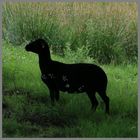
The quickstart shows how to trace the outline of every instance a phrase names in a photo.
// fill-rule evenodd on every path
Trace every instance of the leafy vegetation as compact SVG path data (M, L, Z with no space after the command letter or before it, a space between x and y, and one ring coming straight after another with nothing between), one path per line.
M137 7L136 3L131 3L123 2L119 3L95 2L91 3L85 2L76 3L78 2L60 2L50 3L34 2L36 3L28 2L23 2L21 3L5 3L3 6L3 38L7 40L15 45L19 45L26 41L41 37L47 39L54 53L63 56L65 47L69 44L69 48L73 50L77 50L77 48L86 47L90 48L89 54L91 58L96 59L99 63L108 64L112 63L115 64L137 62Z
M3 75L3 137L137 137L138 115L137 84L138 80L137 65L137 9L137 4L133 2L132 3L122 2L95 2L91 3L85 2L45 2L17 2L13 3L7 2L3 4L3 29L2 27L3 35L2 59ZM51 106L49 94L47 86L41 81L40 72L38 65L38 59L36 55L25 52L24 46L30 41L37 38L42 38L47 39L50 47L52 58L55 60L67 63L77 63L81 62L98 64L104 69L109 79L107 93L110 98L110 107L111 114L109 116L104 113L104 104L100 97L96 95L100 103L95 113L92 112L90 102L85 93L81 94L68 94L61 91L60 100L55 106Z
M111 100L110 104L111 114L110 116L106 116L104 112L104 104L98 94L97 95L100 104L95 113L92 112L91 107L90 101L85 93L81 94L69 94L61 92L60 100L55 106L51 106L51 104L48 89L41 80L40 75L40 71L38 65L38 60L37 56L26 52L23 48L23 46L15 47L8 43L7 44L4 40L3 45L3 137L137 137L137 67L135 64L114 66L112 65L102 65L108 76L109 82L108 86L107 93ZM51 55L53 59L63 62L67 62L68 56L71 62L77 62L77 57L75 57L75 61L69 54L66 58L55 55ZM89 55L87 58L84 53L80 63L86 61L91 63L91 58L89 61Z

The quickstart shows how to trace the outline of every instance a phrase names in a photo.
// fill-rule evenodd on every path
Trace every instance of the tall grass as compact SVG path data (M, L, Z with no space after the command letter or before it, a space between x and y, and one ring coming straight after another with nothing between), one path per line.
M3 29L2 27L3 34L3 60L3 137L137 137L137 119L137 74L137 7L136 3L118 2L94 2L90 3L86 2L57 2L53 3L49 2L17 2L13 3L7 2L3 4ZM48 89L42 82L40 78L40 69L39 71L37 56L29 53L25 52L24 48L28 41L36 39L37 38L43 38L48 41L53 59L56 60L67 63L77 63L81 62L102 64L103 68L107 74L108 78L108 86L107 93L110 98L110 116L106 116L104 113L104 105L98 94L96 95L100 103L95 114L90 109L90 102L87 96L83 94L67 94L61 91L60 100L54 107L51 106ZM121 64L119 65L111 65L113 64ZM110 65L103 65L105 64L112 64Z
M72 3L64 2L47 3L35 2L24 2L20 3L5 3L3 6L3 38L14 44L14 45L21 44L26 41L41 37L48 40L50 46L55 54L64 55L64 49L66 49L67 44L69 44L69 48L74 51L83 46L90 48L89 56L101 63L112 63L116 64L137 62L137 7L136 3L131 3L123 2L119 3L103 2L94 2L90 3L86 2L70 2Z

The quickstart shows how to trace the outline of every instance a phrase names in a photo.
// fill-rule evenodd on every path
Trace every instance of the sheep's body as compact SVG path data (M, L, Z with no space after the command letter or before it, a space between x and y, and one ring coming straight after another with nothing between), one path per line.
M48 85L50 82L51 84L51 85L55 86L56 89L62 91L68 91L69 93L74 92L84 92L89 90L92 91L94 90L98 92L99 91L105 91L106 89L107 82L107 78L104 72L101 68L95 65L91 64L82 64L84 63L76 64L64 64L59 62L53 61L48 64L46 64L47 69L45 73L42 73L42 80ZM94 71L96 72L93 72Z
M38 54L39 56L39 64L42 75L41 76L42 81L47 85L50 91L50 96L53 103L55 100L59 100L59 91L67 91L68 93L72 93L76 92L79 93L86 92L88 95L92 104L92 107L95 111L98 104L98 102L95 96L95 93L98 92L101 97L104 101L106 105L106 113L109 113L109 99L106 95L107 81L107 77L105 73L99 66L92 64L78 63L80 64L66 64L59 62L51 60L49 48L47 44L44 40L40 39L39 39L34 42L32 42L28 45L26 47L26 51L31 51Z

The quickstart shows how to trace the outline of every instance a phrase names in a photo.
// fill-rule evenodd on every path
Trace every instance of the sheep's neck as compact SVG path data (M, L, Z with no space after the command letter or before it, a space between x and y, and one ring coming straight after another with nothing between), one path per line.
M44 54L40 54L39 57L39 66L42 74L45 74L46 73L48 69L47 64L50 64L52 60L51 59L50 55Z

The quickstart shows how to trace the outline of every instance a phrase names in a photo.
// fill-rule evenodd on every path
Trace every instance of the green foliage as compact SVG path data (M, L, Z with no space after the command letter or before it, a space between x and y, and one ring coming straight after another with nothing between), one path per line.
M83 46L79 48L75 49L77 50L73 50L70 48L70 44L67 43L65 48L64 51L64 57L66 62L69 63L90 63L94 62L94 59L90 57L89 56L89 52L90 50L88 46Z
M84 48L81 46L87 46L90 50L89 56L100 63L107 64L114 63L112 64L131 63L137 63L137 13L137 7L136 3L106 3L101 2L85 3L84 2L78 3L74 2L70 3L58 3L56 2L52 4L48 2L44 3L38 2L34 3L30 2L19 3L8 3L8 2L3 5L3 38L8 41L15 45L18 45L23 43L40 37L46 39L51 47L54 53L63 57L67 44L69 44L69 50L78 50Z
M49 94L48 89L45 84L41 81L40 76L40 71L38 67L38 61L37 56L24 51L23 46L14 47L13 45L3 41L2 55L3 67L3 126L3 137L98 137L137 137L138 109L137 95L138 83L137 85L138 79L137 66L134 64L120 65L116 66L112 65L101 65L107 74L108 78L108 85L107 94L110 98L110 108L111 114L109 116L104 113L104 103L97 93L96 96L99 102L99 105L95 113L92 112L90 102L86 94L69 94L62 92L60 94L60 98L59 102L54 105L56 106L51 106L50 98ZM71 56L74 52L68 48L64 51L67 55L63 57L52 55L52 59L59 61L65 62L92 62L92 58L88 61L86 54L90 52L83 45L83 50L75 50L75 56ZM84 58L85 60L81 59Z

